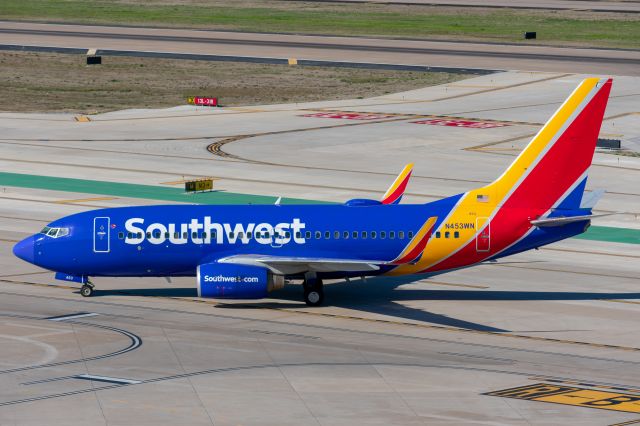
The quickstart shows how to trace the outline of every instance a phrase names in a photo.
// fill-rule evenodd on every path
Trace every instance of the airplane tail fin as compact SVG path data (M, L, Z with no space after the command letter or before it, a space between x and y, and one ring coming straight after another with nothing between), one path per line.
M571 94L503 174L491 184L477 191L477 201L519 209L532 209L545 211L552 208L573 209L580 208L587 177L587 170L591 164L612 84L612 79L586 78Z
M381 204L398 204L401 200L407 185L410 179L413 167L413 163L409 163L411 164L407 164L383 196L381 200Z

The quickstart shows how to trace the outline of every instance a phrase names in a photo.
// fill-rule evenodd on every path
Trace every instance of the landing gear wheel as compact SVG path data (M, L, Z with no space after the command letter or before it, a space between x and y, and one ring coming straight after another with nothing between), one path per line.
M91 297L93 293L93 286L87 284L83 284L80 290L80 294L84 297Z
M305 303L309 306L319 306L323 304L324 298L323 284L321 280L316 279L314 280L309 280L304 283L304 299Z

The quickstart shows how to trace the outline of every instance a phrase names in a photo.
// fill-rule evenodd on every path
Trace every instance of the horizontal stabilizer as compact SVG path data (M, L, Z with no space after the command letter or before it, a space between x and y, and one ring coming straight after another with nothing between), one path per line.
M617 213L603 213L605 214L590 215L572 216L564 217L544 218L530 221L531 224L538 227L551 227L562 226L571 223L583 221L590 220L595 217L599 217L612 215Z

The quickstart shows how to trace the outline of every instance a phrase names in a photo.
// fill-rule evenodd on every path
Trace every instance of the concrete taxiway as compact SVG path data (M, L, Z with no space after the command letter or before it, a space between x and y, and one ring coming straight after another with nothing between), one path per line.
M500 261L428 279L417 277L330 282L326 287L327 306L311 309L302 304L300 286L292 283L269 299L254 301L197 300L194 279L96 279L96 296L84 300L75 288L52 280L52 274L18 261L10 252L14 242L60 216L97 207L172 202L223 202L235 193L261 195L254 202L271 202L278 196L335 203L356 197L379 197L404 163L417 163L405 202L424 202L479 186L497 176L584 76L564 73L505 72L434 87L368 99L238 108L179 107L165 110L128 110L81 118L70 114L0 114L0 424L339 424L573 424L600 425L640 421L640 339L636 330L640 315L640 194L637 189L640 159L631 155L640 140L638 78L616 77L601 136L621 139L628 155L597 152L587 188L609 190L596 210L621 214L596 219L593 224L624 235L573 239ZM179 194L182 179L196 176L216 176L218 192L201 198ZM441 125L443 119L462 127Z
M105 26L35 23L0 21L0 49L24 49L44 48L56 51L60 49L98 49L105 54L116 54L171 57L187 57L207 60L220 60L226 57L296 59L316 61L407 65L450 68L502 70L522 69L551 72L575 72L577 65L582 73L640 76L640 51L629 49L580 48L554 46L492 43L476 43L457 41L392 39L380 38L251 33L160 28L120 27Z

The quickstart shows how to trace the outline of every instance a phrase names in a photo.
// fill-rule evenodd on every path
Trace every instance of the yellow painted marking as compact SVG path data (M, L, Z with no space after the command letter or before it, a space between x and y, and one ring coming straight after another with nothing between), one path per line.
M117 197L96 197L92 198L76 199L54 201L54 203L63 204L71 204L79 202L94 201L100 201L113 200L119 198Z
M78 122L89 122L91 121L89 117L85 115L78 115L80 116L75 116L75 120Z
M289 58L288 60L288 64L291 65L298 65L298 62L296 58Z
M485 395L552 403L567 405L635 413L640 413L640 394L632 394L580 388L569 386L541 383L532 385L519 387L487 393Z

